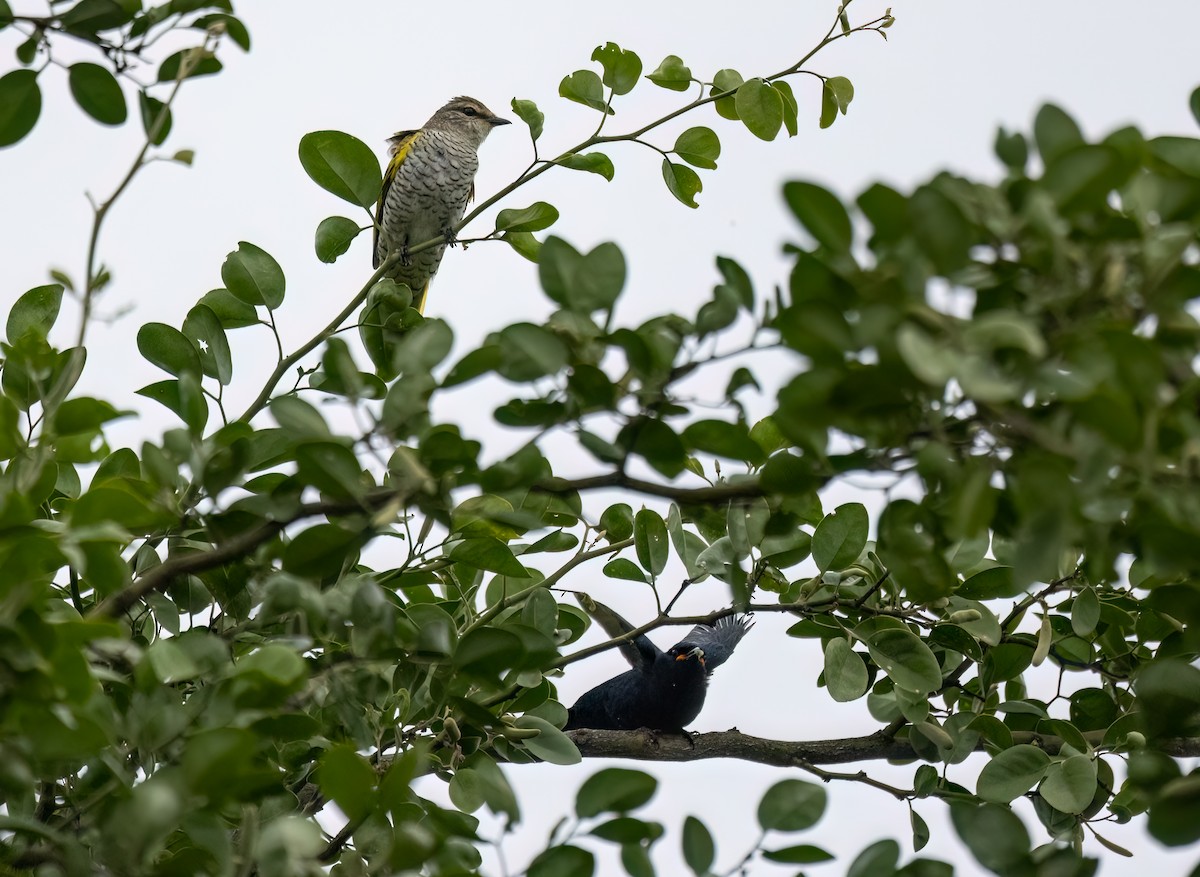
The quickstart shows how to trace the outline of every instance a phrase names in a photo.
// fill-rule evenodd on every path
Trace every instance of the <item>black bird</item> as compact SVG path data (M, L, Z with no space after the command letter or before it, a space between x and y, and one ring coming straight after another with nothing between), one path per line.
M633 668L589 690L569 710L565 730L582 729L631 730L641 728L674 732L681 731L697 717L704 703L708 681L714 668L726 661L752 624L745 616L725 616L711 626L702 624L694 627L685 638L664 653L643 634L618 647ZM580 601L611 637L617 637L635 628L609 607L581 595Z

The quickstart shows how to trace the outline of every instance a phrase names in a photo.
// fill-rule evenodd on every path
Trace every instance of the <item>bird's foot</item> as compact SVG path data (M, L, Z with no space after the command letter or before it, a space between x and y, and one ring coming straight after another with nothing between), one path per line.
M400 249L400 264L406 267L410 266L412 263L409 251L407 244L404 244Z
M452 248L458 245L459 241L456 233L453 227L448 226L443 231L443 236L446 244Z
M691 749L696 749L695 736L692 732L685 729L680 729L679 733L686 739Z

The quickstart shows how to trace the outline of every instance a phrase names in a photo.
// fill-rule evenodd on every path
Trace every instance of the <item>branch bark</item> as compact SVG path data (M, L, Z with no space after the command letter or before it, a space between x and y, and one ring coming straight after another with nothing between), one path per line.
M818 764L840 764L872 760L916 760L918 756L906 739L891 736L883 731L860 737L802 742L767 739L744 734L735 728L727 731L689 735L661 734L649 730L613 731L582 729L566 733L585 758L625 758L649 761L684 762L718 758L732 758L771 766L807 768ZM1173 757L1200 757L1200 738L1172 738L1159 742L1155 749ZM1051 755L1057 754L1063 744L1062 738L1028 732L1013 732L1014 742L1037 745ZM1090 744L1097 745L1103 740L1103 731L1085 733ZM981 740L976 749L983 752L986 744Z

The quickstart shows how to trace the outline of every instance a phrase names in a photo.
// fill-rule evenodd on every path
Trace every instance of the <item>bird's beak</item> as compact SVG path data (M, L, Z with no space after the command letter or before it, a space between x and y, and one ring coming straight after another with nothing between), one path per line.
M488 120L490 125L493 127L498 127L498 126L511 124L511 121L507 119L494 116Z
M676 656L676 661L683 661L693 657L695 657L703 663L704 655L703 649L697 646L685 653Z

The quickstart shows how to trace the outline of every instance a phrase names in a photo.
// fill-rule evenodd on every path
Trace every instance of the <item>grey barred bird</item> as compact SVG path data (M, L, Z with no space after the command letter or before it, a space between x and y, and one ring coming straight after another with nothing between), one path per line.
M699 715L705 700L708 681L714 669L729 658L753 623L744 616L724 616L711 626L702 624L694 627L683 640L664 653L643 634L621 645L619 649L633 668L589 690L568 711L566 730L583 729L633 730L640 728L663 731L681 731ZM635 628L610 608L584 595L579 595L580 602L611 637L621 636Z
M420 129L401 131L389 138L391 159L385 174L375 217L373 265L376 269L393 251L400 250L402 258L388 275L393 280L407 284L413 292L413 306L422 314L430 281L440 265L446 245L455 243L454 226L460 221L474 193L474 180L478 167L477 151L492 129L510 122L495 115L478 100L460 95L443 106ZM407 249L435 238L443 238L437 246L409 255Z

